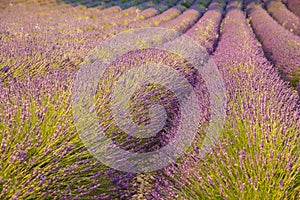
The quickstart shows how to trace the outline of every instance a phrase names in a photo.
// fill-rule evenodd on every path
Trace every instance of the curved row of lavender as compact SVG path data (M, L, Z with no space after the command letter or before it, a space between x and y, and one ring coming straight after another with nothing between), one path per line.
M148 186L147 199L177 199L183 198L183 195L180 195L181 193L177 191L178 187L182 191L184 187L183 185L188 183L189 176L195 167L199 160L197 157L197 151L199 154L199 147L197 146L197 142L201 141L201 137L206 133L201 129L198 134L194 143L191 151L178 163L170 166L158 172L153 173L142 178L141 183L146 181L150 182L152 186ZM226 3L221 0L214 0L209 4L208 9L195 25L184 34L191 37L196 41L203 45L211 55L218 42L221 23L223 18L224 8ZM202 120L202 125L207 124L207 118ZM204 107L208 108L210 105L203 103ZM204 89L203 91L206 96L208 91ZM192 196L189 198L195 199L197 196ZM209 42L205 41L209 39ZM174 179L178 179L175 182Z
M207 11L205 13L196 24L187 31L186 35L190 36L202 46L206 48L209 54L213 52L218 40L219 36L219 31L222 18L223 18L225 2L217 0L213 0L210 4Z
M131 152L136 152L143 153L157 150L167 145L174 137L177 131L180 118L180 107L178 100L174 94L165 88L161 87L156 87L151 84L139 88L132 97L133 101L132 105L131 116L138 124L145 124L149 120L147 112L149 106L155 102L164 106L167 114L166 124L155 136L147 138L137 138L128 135L118 127L117 123L109 110L112 105L109 97L113 91L113 86L120 76L125 72L146 63L161 63L173 68L182 74L190 83L195 90L202 111L198 118L200 122L205 123L209 116L208 106L209 95L201 77L195 74L197 73L193 66L181 57L162 50L152 49L147 49L128 53L118 58L110 70L106 70L105 74L99 82L99 91L106 91L97 93L97 113L101 120L100 126L106 127L106 134L121 148ZM145 174L137 174L132 184L138 188L137 193L133 195L133 198L139 197L140 199L152 198L156 199L160 197L158 196L153 196L156 191L151 191L158 189L166 189L165 185L160 183L163 178L159 171ZM177 89L185 91L186 87L178 84ZM155 70L158 76L164 76L165 74ZM190 108L189 113L196 112ZM160 196L162 199L167 196ZM170 189L170 185L166 188ZM154 162L161 162L159 160Z
M299 153L299 141L300 115L299 98L278 75L271 64L267 60L258 42L250 28L242 11L240 2L231 2L227 8L227 13L224 20L221 38L213 57L223 75L225 81L229 99L227 124L223 135L212 153L204 158L193 158L198 160L194 167L194 172L189 172L190 177L189 182L183 184L184 188L179 190L185 199L297 199L299 195L299 172L300 166ZM187 173L183 171L179 176L186 176Z
M289 9L297 15L300 16L300 2L297 0L283 0L287 6L288 8Z
M268 3L266 3L267 10L271 15L274 19L284 27L292 32L297 35L300 36L300 17L296 15L287 9L285 5L281 2L277 1L271 1Z
M251 24L255 33L260 40L267 57L269 58L279 72L283 79L290 81L294 87L298 87L299 95L300 93L300 87L299 83L300 71L300 38L284 28L279 24L257 3L253 2L247 6L247 10Z
M207 4L209 3L208 0L196 0L190 7L179 16L174 19L160 25L160 27L164 27L165 28L170 29L183 33L187 31L190 27L194 25L203 14L205 12Z

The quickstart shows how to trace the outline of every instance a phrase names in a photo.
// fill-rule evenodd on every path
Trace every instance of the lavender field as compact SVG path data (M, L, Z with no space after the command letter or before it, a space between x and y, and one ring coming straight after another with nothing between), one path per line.
M229 200L300 200L300 1L296 0L91 0L0 0L0 199L74 199L171 200L179 199L194 200L198 199Z

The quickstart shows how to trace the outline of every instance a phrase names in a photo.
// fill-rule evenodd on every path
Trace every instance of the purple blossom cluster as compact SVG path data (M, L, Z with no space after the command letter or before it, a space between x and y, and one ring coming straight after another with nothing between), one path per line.
M268 11L274 19L284 27L292 32L297 35L300 36L300 17L296 15L287 9L285 5L281 2L277 1L270 1L266 6Z
M0 199L25 199L40 198L63 199L78 199L89 196L92 199L110 199L119 196L119 192L130 186L134 174L122 173L109 169L92 157L87 151L81 142L72 121L72 116L70 102L71 81L74 77L75 73L62 72L58 71L51 71L44 76L38 75L33 77L27 76L25 79L21 78L7 78L5 83L1 83L0 92L1 99L0 110L0 149L1 153L0 174L1 186Z
M177 189L182 190L184 184L188 184L189 182L187 177L192 174L193 170L198 167L197 164L199 160L198 153L199 155L199 149L196 143L193 146L193 152L188 152L182 160L182 162L179 166L175 163L159 172L154 174L155 180L153 183L154 187L149 191L149 195L147 199L174 199L179 198L180 194L178 194ZM186 34L192 38L197 41L205 41L205 38L209 36L200 32L198 34L191 31L190 30L197 27L201 30L201 27L205 28L206 23L200 21L206 19L205 17L208 13L218 10L217 21L218 24L214 27L210 27L210 33L219 32L219 29L222 18L223 8L225 5L225 3L221 1L212 1L209 6L208 11L200 19ZM209 112L205 109L209 109L209 104L204 102L200 105L203 105L203 113L207 114L200 118L202 124L207 123ZM205 130L200 128L199 135L197 135L195 141L199 141L201 141L204 134L205 134ZM205 46L208 51L210 46L213 50L212 46L216 44L218 40L219 34L212 36L215 37L214 44ZM204 93L201 95L208 95L207 91L204 90ZM180 179L175 182L171 180L178 178ZM196 198L194 196L189 198ZM209 16L213 17L212 15L208 15ZM200 92L202 90L199 88Z
M264 51L266 55L276 67L283 79L290 81L294 87L298 87L298 91L300 91L299 85L300 69L300 59L299 61L300 53L300 38L284 28L279 24L259 5L255 3L252 3L247 6L248 14L250 18L252 27L255 33L260 40L262 44Z

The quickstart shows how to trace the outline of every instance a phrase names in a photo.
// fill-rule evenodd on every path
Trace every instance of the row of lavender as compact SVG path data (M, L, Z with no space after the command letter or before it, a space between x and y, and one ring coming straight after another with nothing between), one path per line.
M189 152L182 160L182 162L170 166L163 170L158 172L151 175L156 178L152 181L153 187L149 189L148 194L148 199L168 199L183 198L182 193L175 190L180 189L178 190L183 190L183 185L188 183L189 175L197 166L198 161L197 156L197 151L199 154L199 148L196 143L201 139L201 135L206 134L202 129L193 144L193 151ZM185 34L185 35L190 37L194 40L207 49L208 53L212 54L218 42L220 32L221 22L223 18L224 12L225 2L221 0L213 0L208 7L208 9L195 25L192 26ZM207 123L207 119L202 119L202 125ZM207 110L209 106L208 104L204 104ZM199 198L195 195L189 198ZM177 178L179 178L175 181L171 181ZM208 92L204 89L203 91Z
M225 2L221 1L213 0L210 4L208 8L208 9L200 20L186 32L186 35L191 37L196 41L202 46L206 48L209 54L213 54L212 53L217 45L218 40L219 36L220 25L223 17L224 11Z

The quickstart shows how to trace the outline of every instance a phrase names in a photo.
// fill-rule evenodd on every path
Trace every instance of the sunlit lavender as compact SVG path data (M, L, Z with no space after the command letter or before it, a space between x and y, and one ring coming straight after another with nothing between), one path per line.
M0 199L130 199L134 200L187 199L254 199L295 200L300 199L300 65L300 1L295 0L79 0L2 0L0 6ZM119 56L108 65L93 91L93 109L82 113L95 112L97 125L103 129L107 137L114 145L127 152L139 154L157 151L174 142L185 112L192 116L197 115L195 136L180 158L155 171L134 173L115 169L98 159L84 141L77 123L83 117L74 110L74 94L79 90L77 80L82 68L100 59L108 61L114 53ZM188 82L196 95L200 113L196 112L192 105L182 111L182 101L176 92L189 93L185 85L174 81L176 91L159 84L149 83L136 90L130 98L129 112L123 114L140 127L148 127L154 114L158 119L165 113L166 118L163 128L152 137L138 138L131 135L120 127L113 113L114 87L119 79L127 72L148 63L168 66ZM162 30L173 30L174 34L158 34L146 43L140 37L135 37L135 44L139 49L124 53L122 48L109 51L100 51L105 42L123 33L130 33L145 27ZM190 38L203 52L195 57L216 67L202 75L187 57L186 52L194 52L191 45L182 44L183 49L178 48L176 52L165 50L185 37ZM211 134L209 127L213 122L216 108L224 108L225 117L217 115L223 123L219 130L216 124ZM165 112L154 113L151 109L154 104L163 108ZM208 149L203 148L209 133L213 139ZM169 78L162 68L155 71L160 77ZM125 48L130 42L130 37L117 44ZM86 83L95 75L92 70L87 76ZM148 166L162 162L154 159ZM207 81L207 77L213 79L213 83ZM222 90L225 96L218 94Z

